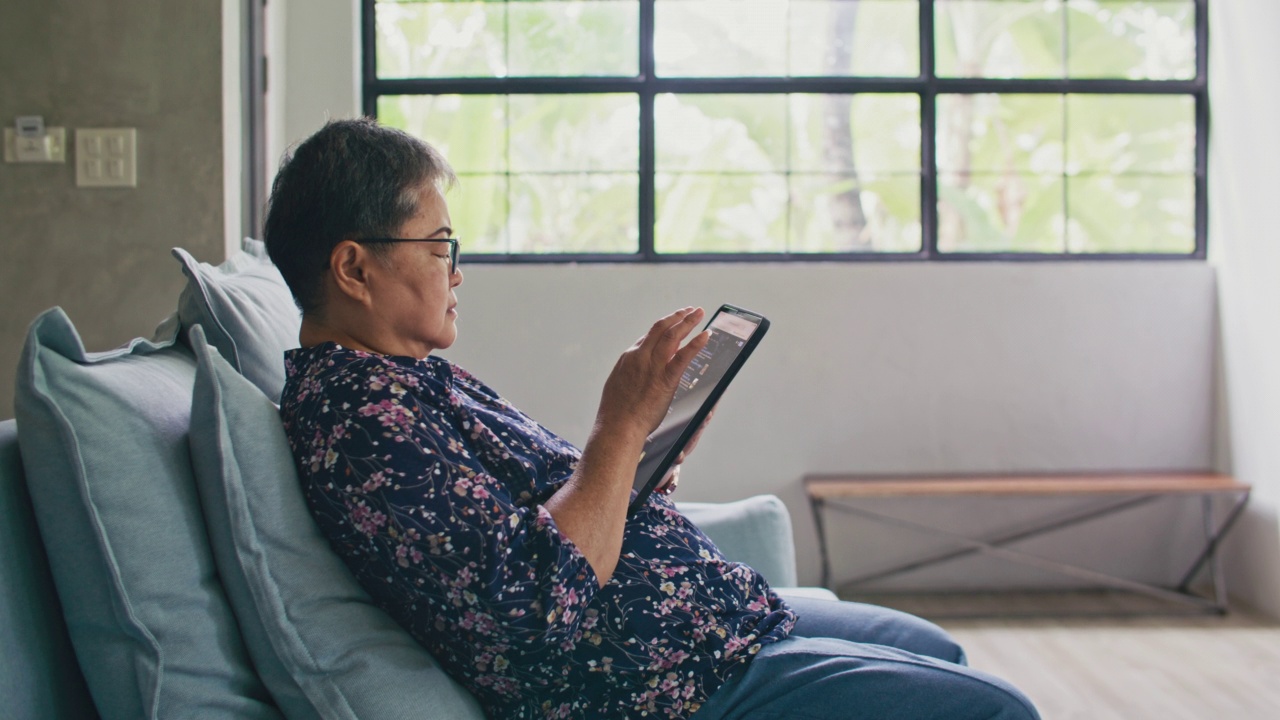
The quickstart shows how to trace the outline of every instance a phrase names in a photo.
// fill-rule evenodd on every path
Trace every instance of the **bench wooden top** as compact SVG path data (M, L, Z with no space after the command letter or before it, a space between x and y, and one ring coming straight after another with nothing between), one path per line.
M1122 494L1162 494L1249 493L1250 486L1226 475L1207 473L1152 473L1146 474L1005 475L893 476L811 475L803 478L810 498L823 499L869 497L1007 495Z

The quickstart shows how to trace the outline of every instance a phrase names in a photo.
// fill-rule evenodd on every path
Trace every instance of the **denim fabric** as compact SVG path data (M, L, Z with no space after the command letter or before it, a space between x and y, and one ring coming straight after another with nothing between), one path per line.
M965 666L963 650L940 628L919 618L883 608L854 603L798 599L791 603L799 618L792 637L762 648L745 671L721 687L694 717L698 720L1035 720L1039 716L1028 699L1008 682Z

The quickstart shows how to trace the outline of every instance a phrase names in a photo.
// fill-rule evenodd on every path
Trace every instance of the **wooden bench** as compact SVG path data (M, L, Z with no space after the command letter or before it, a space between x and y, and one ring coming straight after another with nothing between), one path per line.
M846 589L978 553L1065 575L1094 585L1130 591L1194 607L1207 612L1223 614L1227 606L1225 582L1216 554L1221 541L1237 520L1248 500L1251 487L1228 476L1206 473L1155 473L1147 474L1010 475L992 476L905 476L813 475L803 478L818 533L823 586L831 587L830 554L825 526L825 511L829 509L951 541L955 548L853 578L841 585ZM1175 587L1163 587L1032 555L1006 546L1016 542L1144 505L1172 495L1201 498L1204 544ZM985 497L1021 497L1070 496L1103 498L1106 502L1041 520L1032 527L984 538L972 538L871 510L864 501L875 498ZM1205 598L1191 591L1191 582L1207 564L1210 570L1213 597ZM1219 500L1230 504L1223 520L1215 521Z

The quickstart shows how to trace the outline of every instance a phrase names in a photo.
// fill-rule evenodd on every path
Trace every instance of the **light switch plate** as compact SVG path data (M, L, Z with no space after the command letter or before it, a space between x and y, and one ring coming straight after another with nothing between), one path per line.
M136 145L137 147L136 128L82 128L76 130L76 185L82 187L137 187Z
M65 163L65 128L59 127L50 127L45 129L45 137L41 139L19 138L14 128L6 127L4 131L4 160L8 163ZM19 153L18 142L34 143L25 152ZM40 159L19 159L20 155L39 158Z

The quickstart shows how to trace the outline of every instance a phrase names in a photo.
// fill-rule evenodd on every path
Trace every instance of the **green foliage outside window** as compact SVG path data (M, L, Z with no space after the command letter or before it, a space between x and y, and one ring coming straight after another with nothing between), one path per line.
M455 226L467 239L467 254L560 256L756 254L794 256L914 254L934 258L952 253L1193 255L1197 250L1196 0L934 0L931 34L921 39L921 5L915 0L513 0L509 2L396 2L371 2L376 79L368 85L378 117L440 146L459 172L462 184L449 200ZM420 80L430 84L387 91L380 82ZM644 148L645 117L651 118L652 148ZM644 74L650 29L652 78ZM932 127L931 153L922 141Z

